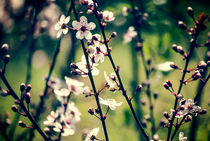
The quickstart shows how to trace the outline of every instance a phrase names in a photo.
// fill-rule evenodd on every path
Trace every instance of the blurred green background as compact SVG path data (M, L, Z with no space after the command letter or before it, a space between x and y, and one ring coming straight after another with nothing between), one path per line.
M190 6L194 9L196 19L201 12L210 13L209 6L210 2L206 0L193 0L189 1L185 0L135 0L136 6L140 7L140 10L148 13L148 20L142 27L141 31L145 55L146 59L152 59L152 65L163 63L167 61L173 61L181 67L185 66L181 56L172 51L171 46L175 43L184 47L185 51L189 49L189 40L190 38L186 32L182 31L178 28L177 23L180 20L184 21L188 27L193 27L193 22L187 15L187 7ZM4 43L8 43L10 48L11 60L7 67L6 76L14 89L19 95L19 84L26 81L27 60L29 56L29 49L31 41L31 27L30 10L33 9L34 4L42 1L14 0L0 0L0 46ZM30 84L32 85L32 106L39 103L39 95L44 89L45 83L44 78L48 73L50 64L57 44L56 33L54 26L58 17L67 11L70 5L70 1L66 0L58 0L44 5L38 16L34 34L34 52L32 58L32 71ZM129 96L131 96L132 85L132 59L131 50L134 46L130 43L126 44L123 43L123 36L129 26L133 25L132 14L126 17L122 16L122 10L123 6L131 7L129 1L125 0L117 0L113 1L107 0L101 0L99 3L99 9L112 11L117 18L105 28L107 37L114 31L119 35L111 41L113 59L120 68L121 77ZM118 107L116 111L110 111L109 115L106 121L109 136L111 141L135 141L139 140L138 135L139 130L136 130L134 119L130 113L126 102L120 92L112 93L105 91L100 95L104 98L115 98L117 102L123 101L123 105ZM155 121L157 126L163 117L163 112L170 112L170 108L174 106L174 97L161 86L168 79L172 81L175 91L177 91L181 74L179 71L173 71L165 72L157 71L152 74L150 82L152 93L158 90L159 94L158 99L153 100ZM61 48L55 68L53 72L53 77L63 79L65 75L70 76L70 65L71 61L79 62L82 54L81 46L77 40L71 38L71 32L61 39ZM104 138L101 123L87 112L88 108L96 106L94 97L85 98L82 94L79 96L73 96L71 100L75 102L82 114L81 120L76 126L76 132L73 136L64 137L61 139L76 141L82 140L82 133L85 128L91 128L100 127L99 138ZM210 140L210 126L209 121L210 115L208 111L207 114L200 117L201 121L197 130L196 140L201 141L205 141ZM10 109L14 102L11 96L7 97L0 97L0 119L2 123L6 113L10 113L10 119L12 122L16 114ZM113 72L111 65L107 57L104 63L98 66L100 72L99 76L94 77L98 89L102 87L105 81L103 73L105 71L109 73ZM43 122L46 117L58 102L53 93L47 98L45 111L41 116L39 123L44 128ZM194 53L189 68L195 67L201 59L202 61L206 54L207 48L198 48ZM198 85L198 81L189 84L183 87L182 93L186 99L194 97ZM201 107L209 110L209 95L210 86L208 83L203 94ZM139 78L140 82L146 82L145 74L140 56L138 56L139 72ZM13 140L25 140L25 137L16 138L21 134L29 130L17 126ZM198 38L199 43L204 43L208 38L208 29L200 34L202 35ZM166 139L167 133L167 128L161 128L157 133L162 140ZM189 137L190 122L183 125L180 131L182 131ZM141 105L143 115L149 114L149 106L147 101L146 107ZM90 86L88 78L77 77L76 78ZM139 100L144 99L148 100L146 94L142 92ZM151 125L148 121L146 130L151 137L150 131ZM20 118L30 126L30 122L24 116ZM95 16L89 16L88 21L92 21L96 22ZM40 135L36 132L35 140L42 140ZM99 33L99 27L92 33ZM0 80L0 86L5 88L4 84ZM11 127L11 125L6 129L8 133ZM71 23L74 18L71 13ZM0 140L5 140L0 134ZM72 48L76 50L72 54ZM178 140L178 133L175 140ZM208 22L206 27L210 27ZM188 74L186 78L191 77ZM105 112L106 108L102 106Z

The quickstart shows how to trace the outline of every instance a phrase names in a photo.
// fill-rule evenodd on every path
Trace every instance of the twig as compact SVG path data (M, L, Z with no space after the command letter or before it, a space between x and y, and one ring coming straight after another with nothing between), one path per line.
M120 85L120 90L121 88L122 93L126 100L128 104L135 119L141 131L146 139L149 140L149 138L143 127L138 119L138 118L135 112L132 104L127 95L126 90L125 90L122 82L121 79L119 72L119 71L115 65L115 64L112 58L111 53L110 53L108 44L105 34L104 28L101 23L100 19L98 15L96 4L96 0L92 0L94 1L94 9L93 11L100 27L100 29L104 39L104 43L106 47L108 55L108 57L116 74Z
M40 134L42 136L44 140L48 141L49 139L47 137L38 125L37 123L33 118L25 106L23 102L20 102L19 106L20 106L27 116L28 118L32 123L34 127L34 129L36 129ZM2 72L0 72L0 76L2 80L6 86L8 88L9 92L14 99L20 101L19 97L17 95L12 88L8 82L6 78Z
M91 70L89 60L88 55L86 51L85 45L83 40L80 40L82 46L86 61L88 69L88 74L93 90L95 98L99 111L100 117L102 124L106 141L109 141L108 135L105 122L102 111L99 101L98 93L97 92L94 81ZM75 8L75 4L74 0L71 0L73 6L73 10L74 14L76 20L79 21L78 15L76 10Z
M177 94L179 94L181 92L183 84L184 84L185 74L186 76L188 66L191 58L191 56L195 47L196 47L196 41L199 34L199 32L197 29L196 32L192 42L190 44L190 50L188 56L187 55L185 66L183 71L182 80L181 78L179 88ZM170 125L168 129L167 141L169 141L172 128L176 113L177 112L174 112L172 116L172 121L171 119ZM176 111L177 106L178 102L178 98L176 96L175 100L174 109Z

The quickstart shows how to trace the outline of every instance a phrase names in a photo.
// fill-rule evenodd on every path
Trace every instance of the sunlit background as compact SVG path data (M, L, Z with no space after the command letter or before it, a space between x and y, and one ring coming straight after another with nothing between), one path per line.
M146 59L152 59L152 66L157 66L168 61L172 61L181 67L184 67L184 62L182 57L174 52L171 47L175 43L184 47L185 50L189 50L189 40L190 38L186 32L180 30L177 25L179 20L184 21L188 27L192 27L193 23L187 14L187 7L190 6L194 9L196 18L203 12L210 14L209 6L210 2L205 0L193 0L189 1L177 0L135 0L135 4L139 7L141 11L148 13L148 19L143 25L141 31L145 55ZM35 0L0 0L0 45L5 43L9 44L9 52L11 55L11 60L7 67L6 76L17 93L20 94L19 87L22 82L26 82L27 60L29 56L29 49L32 38L31 31L31 16L34 3L39 2ZM56 37L57 31L54 30L54 26L61 14L66 13L70 5L70 0L56 0L47 3L41 10L38 16L34 34L34 52L32 58L32 71L31 78L32 92L31 90L32 98L31 110L33 113L35 105L39 103L39 95L43 92L45 84L44 78L47 76L54 52L56 48L57 41ZM126 32L129 26L133 25L132 15L122 16L122 10L124 6L131 7L128 0L100 0L99 5L99 9L112 11L117 18L105 28L108 38L114 30L119 35L111 41L109 45L112 46L112 55L114 60L120 67L120 73L128 95L131 96L134 70L132 68L132 51L135 46L134 41L131 43L123 43L123 36ZM112 93L107 90L101 93L101 97L108 98L114 98L118 102L122 101L123 105L119 107L114 111L110 111L106 120L109 137L111 141L139 141L139 135L135 122L130 112L127 104L121 92ZM168 79L172 81L175 91L177 91L181 77L180 71L171 71L158 70L152 73L150 81L152 93L158 92L158 98L153 100L155 121L157 128L163 116L163 112L168 111L169 113L174 104L174 97L161 85ZM70 76L70 62L79 62L83 52L80 44L76 38L72 37L71 31L61 39L61 48L55 68L53 72L53 78L59 78L63 80L65 75ZM89 107L96 107L96 105L94 97L85 98L83 94L79 96L73 96L71 100L75 102L82 114L81 120L76 126L76 131L74 135L66 137L62 137L62 140L78 141L82 140L82 134L85 128L91 128L100 127L98 138L104 139L102 126L99 120L87 112ZM200 120L195 140L204 141L210 140L209 107L210 100L208 96L210 88L208 83L203 93L201 107L207 109L207 114L202 116L197 116ZM12 112L11 107L14 103L13 98L9 96L5 97L0 96L0 117L1 123L5 118L5 113L9 114L11 125L6 129L8 134L16 126L12 124L16 114ZM104 71L110 74L113 70L107 57L105 63L99 65L100 75L94 77L96 84L98 90L105 84ZM47 97L46 104L46 108L38 123L44 128L43 122L50 111L55 109L58 102L53 93ZM148 98L143 91L137 103L146 99L146 105L139 104L142 110L143 116L141 120L145 121L147 124L146 130L151 137L151 123L145 120L145 116L149 114ZM189 68L194 68L206 55L208 49L203 47L196 50L190 63ZM182 93L186 99L195 97L198 85L198 81L187 84L183 88ZM29 134L27 134L30 129L23 129L17 125L13 140L26 140ZM146 78L142 63L140 56L138 56L139 66L139 83L145 82ZM160 139L165 140L167 136L167 128L160 128L157 132ZM184 132L186 137L190 137L190 122L182 126L180 130ZM202 33L197 42L204 43L208 38L208 29ZM71 76L90 86L88 78ZM96 19L92 16L88 15L88 21L92 21L96 23ZM35 141L43 140L36 131ZM24 117L19 118L30 125L30 122ZM99 27L92 33L100 33ZM70 23L75 19L71 12L71 19ZM6 88L1 80L0 86ZM5 140L0 133L0 140ZM178 140L178 133L175 139ZM85 12L80 15L86 15ZM186 78L191 77L188 74ZM106 108L102 106L105 112ZM207 27L210 27L208 22Z

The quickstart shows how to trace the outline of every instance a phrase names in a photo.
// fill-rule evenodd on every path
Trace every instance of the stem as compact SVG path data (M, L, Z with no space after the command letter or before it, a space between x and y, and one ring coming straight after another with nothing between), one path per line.
M32 123L34 127L34 129L36 129L40 134L44 140L48 141L49 139L47 137L38 125L37 123L33 118L25 106L23 102L20 102L19 106L20 106L23 111L24 111L28 118ZM0 76L2 80L8 89L12 97L16 100L20 101L19 97L17 95L11 87L6 78L4 75L5 74L0 73Z
M151 126L152 138L155 133L156 131L155 125L155 121L153 111L153 107L151 93L151 89L150 85L151 84L147 85L146 93L148 97L149 101L150 113L152 128ZM132 11L132 13L134 21L134 25L137 31L137 36L138 42L142 43L143 41L141 35L140 29L141 27L140 23L138 23L138 18L137 20L136 12L134 12L135 8L133 0L130 0L131 5L133 13ZM143 64L144 69L146 74L146 80L148 83L150 76L150 71L147 67L147 66L143 50L143 46L142 45L142 49L140 53L140 54Z
M99 18L96 6L96 0L92 0L94 1L94 8L93 12L94 12L96 18L97 18L99 26L100 26L101 32L103 36L105 45L107 50L108 56L109 59L116 74L120 85L120 90L121 88L122 93L126 100L128 104L135 119L137 124L142 132L144 136L147 139L145 140L149 140L149 138L143 127L138 119L133 107L132 104L127 95L126 90L125 90L122 82L121 79L119 72L119 71L115 65L115 64L112 58L111 53L110 53L108 44L105 34L104 28L101 23L100 18Z
M63 121L61 125L62 127L62 128L58 136L58 139L55 141L60 141L62 136L61 136L63 132L63 127L65 123ZM72 94L71 92L67 98L67 103L66 101L67 105L65 106L64 107L64 116L65 114L68 106L69 100L70 102L71 94Z
M194 37L194 41L192 42L191 42L190 46L190 50L188 55L186 59L185 67L183 71L182 80L181 78L179 88L177 94L179 94L181 92L183 84L184 84L185 74L186 76L188 66L191 58L191 56L195 47L196 47L196 41L199 34L199 31L196 31L196 33ZM172 118L171 123L170 121L170 126L168 130L167 141L169 141L172 128L176 113L177 112L174 112ZM178 102L178 98L176 96L175 99L174 110L176 111L177 106Z
M173 134L172 133L171 141L172 141L176 134L178 130L184 121L187 115L185 115L182 119L181 121L176 128Z
M102 124L106 141L109 141L108 135L105 122L102 111L99 101L98 93L97 92L94 81L91 70L89 61L88 54L87 55L85 45L83 40L80 40L82 46L86 61L88 69L88 74L93 90L95 98L99 111L100 117ZM76 20L79 21L78 15L76 10L75 8L75 4L74 0L71 0L73 6L73 10L74 14Z

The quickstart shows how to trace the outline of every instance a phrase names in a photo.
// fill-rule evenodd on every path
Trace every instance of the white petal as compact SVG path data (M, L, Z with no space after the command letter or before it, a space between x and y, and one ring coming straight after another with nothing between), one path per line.
M65 19L64 23L67 24L70 20L70 16L69 16Z
M64 28L66 29L62 29L64 35L68 33L68 28Z
M91 40L92 38L92 33L90 31L86 31L85 30L84 35L87 40Z
M87 27L88 30L92 30L95 29L96 25L94 24L96 23L90 22Z
M80 31L79 30L76 34L76 38L82 40L84 37L84 32Z
M61 27L59 23L56 23L54 27L55 30L59 30Z
M73 28L77 30L79 30L81 28L81 24L77 21L73 21L72 24Z
M87 24L87 18L85 16L81 16L80 19L80 23L82 26L86 26Z
M57 33L56 39L57 38L59 38L60 37L62 33L62 29L60 29Z
M65 16L63 14L60 18L60 22L59 20L60 23L64 23L65 19Z

